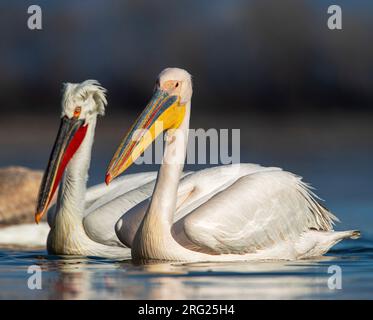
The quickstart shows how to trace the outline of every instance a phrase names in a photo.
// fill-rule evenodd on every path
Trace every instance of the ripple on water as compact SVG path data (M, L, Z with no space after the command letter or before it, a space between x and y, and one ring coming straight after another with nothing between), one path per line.
M146 264L133 264L130 260L119 261L95 257L66 257L49 255L43 250L0 249L0 298L81 299L230 299L296 299L315 298L320 299L373 298L373 241L364 238L353 241L346 241L338 245L326 255L321 258L296 261L240 262L204 263L165 263L153 262ZM328 269L330 265L337 265L342 268L343 286L342 290L329 290L327 283L329 276ZM28 290L27 283L29 276L27 268L31 265L41 266L43 290Z

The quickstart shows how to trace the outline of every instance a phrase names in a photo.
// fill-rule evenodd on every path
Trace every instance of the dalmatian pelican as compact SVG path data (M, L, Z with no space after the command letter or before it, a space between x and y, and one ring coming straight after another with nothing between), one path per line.
M284 259L291 260L319 256L327 252L330 247L343 239L359 237L359 231L349 231L337 232L333 230L333 222L338 218L318 203L316 197L302 181L300 177L277 168L267 168L253 164L238 164L207 169L181 178L185 159L191 108L192 86L191 76L187 71L177 68L167 68L161 72L157 79L155 92L151 100L120 145L109 165L106 177L107 184L128 168L133 162L161 132L166 131L163 161L160 167L152 197L128 211L136 212L136 207L147 206L146 213L133 239L128 239L126 231L126 217L121 218L116 225L117 236L125 243L130 242L133 258L143 260L150 259L176 261L218 261ZM182 203L177 205L176 197L181 188L184 196Z
M128 175L111 187L107 187L104 183L93 187L87 190L86 186L96 123L98 114L103 116L107 102L105 94L106 90L95 80L88 80L77 84L69 83L65 84L62 103L61 123L49 161L41 183L38 199L35 220L37 224L48 209L57 187L61 183L54 212L49 209L48 216L48 222L51 228L47 240L47 248L49 253L63 255L73 255L96 256L112 258L125 258L130 257L130 249L124 246L116 236L114 226L119 218L134 205L150 196L154 186L155 172L134 174Z

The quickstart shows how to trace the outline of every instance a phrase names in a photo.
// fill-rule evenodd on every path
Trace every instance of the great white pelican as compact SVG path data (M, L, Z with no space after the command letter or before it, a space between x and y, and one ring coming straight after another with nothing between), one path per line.
M154 191L150 200L146 200L131 209L128 214L119 220L116 226L117 236L132 248L132 257L136 259L147 259L185 261L209 261L283 259L291 260L319 256L327 252L330 247L345 238L357 238L360 231L349 231L337 232L333 230L333 223L337 218L317 202L316 197L298 176L275 167L268 168L253 164L241 164L211 168L188 175L181 179L186 153L192 93L192 83L190 74L186 71L178 68L168 68L159 73L154 94L146 108L132 127L122 142L109 165L106 177L107 184L128 168L162 131L166 131L163 161L158 173ZM127 220L130 215L142 210L146 206L145 217L134 228ZM131 229L136 231L132 237L127 230ZM176 201L178 193L183 196Z
M96 256L114 258L130 258L130 250L120 242L115 233L114 226L118 219L128 210L136 204L149 197L153 189L156 172L126 175L121 181L108 188L104 183L88 189L86 186L97 117L104 114L107 102L105 94L106 90L93 80L88 80L79 84L67 83L64 89L62 105L61 123L40 188L35 219L37 224L48 209L54 194L61 180L55 211L49 210L48 215L48 222L51 228L48 236L47 247L49 253L63 255L73 255Z

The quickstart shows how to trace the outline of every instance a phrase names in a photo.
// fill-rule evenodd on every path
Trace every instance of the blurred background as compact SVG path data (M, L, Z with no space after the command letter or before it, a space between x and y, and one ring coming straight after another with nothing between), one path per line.
M121 137L149 99L158 73L165 67L176 66L187 69L194 76L194 90L191 128L241 128L241 161L279 166L302 175L315 186L332 210L338 212L347 227L359 227L370 221L373 174L371 168L373 137L372 121L373 83L373 2L369 0L339 1L301 0L161 1L121 1L117 0L63 1L15 1L5 0L0 2L0 166L19 165L40 169L45 166L58 128L62 83L97 79L107 88L109 105L105 116L98 124L92 163L90 184L102 182L105 169ZM32 31L27 28L27 7L33 4L41 5L43 15L43 31ZM343 30L329 30L327 8L335 3L342 7ZM151 168L134 168L130 170L147 170Z
M196 88L194 100L198 108L210 109L216 112L225 112L226 106L247 112L275 112L279 113L304 111L315 112L370 110L373 98L373 44L371 40L373 27L372 11L373 3L369 0L341 1L311 0L294 0L170 1L125 1L121 0L59 1L15 1L5 0L0 3L0 30L1 37L0 82L1 108L2 112L26 111L55 113L62 81L80 81L90 78L99 79L110 91L110 111L116 108L137 111L136 106L143 104L149 95L155 76L166 66L182 66L193 74ZM32 4L40 5L43 12L43 31L30 31L27 27L27 7ZM343 31L329 30L327 26L327 7L332 4L340 4L343 12Z

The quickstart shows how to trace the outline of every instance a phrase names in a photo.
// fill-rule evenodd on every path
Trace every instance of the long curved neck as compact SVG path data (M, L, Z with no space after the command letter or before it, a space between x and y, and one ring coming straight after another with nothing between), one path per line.
M156 220L159 227L168 229L168 233L172 224L176 206L177 193L179 181L183 170L188 140L188 136L190 113L190 101L186 107L186 113L182 123L178 129L167 131L163 161L159 171L156 183L151 202L148 209L147 216L148 219Z
M186 109L186 113L183 121L180 127L176 131L171 130L167 132L163 161L159 171L151 201L141 225L134 239L132 250L132 256L135 258L174 260L181 259L186 254L184 248L179 245L172 236L171 229L176 208L177 193L180 178L183 170L187 147L190 112L190 102Z
M176 208L176 204L179 181L183 170L186 153L188 138L190 111L190 103L188 103L185 116L181 125L177 131L168 131L165 147L163 162L159 171L155 187L150 204L140 227L135 237L132 248L132 257L136 259L184 260L187 257L195 259L201 258L202 253L192 251L180 245L174 238L172 234L171 229Z
M85 198L86 190L86 185L88 178L88 174L91 158L91 152L94 138L94 134L96 123L96 118L93 118L88 124L88 129L85 137L82 143L68 165L65 172L58 196L55 221L55 227L59 227L60 224L69 225L81 226L84 213Z

